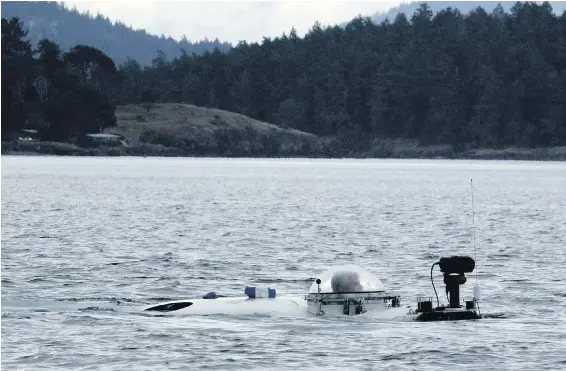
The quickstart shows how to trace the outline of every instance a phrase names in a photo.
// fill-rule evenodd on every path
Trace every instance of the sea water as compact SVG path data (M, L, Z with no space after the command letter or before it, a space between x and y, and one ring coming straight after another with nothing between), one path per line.
M2 272L2 368L7 370L156 369L264 370L268 369L357 370L393 368L397 370L438 370L446 367L479 370L533 370L566 368L566 284L566 164L550 162L406 160L215 159L165 158L86 158L2 156ZM461 298L472 298L476 278L481 289L480 311L505 315L501 318L462 322L422 323L355 317L342 318L214 315L193 317L147 316L140 309L163 301L202 297L206 292L242 296L246 286L273 287L278 295L306 295L314 279L331 265L355 263L378 275L388 290L401 295L401 304L416 307L417 295L433 296L429 267L441 257L457 254L476 258L476 269L461 288ZM447 303L441 274L436 269L433 274L440 301ZM473 182L477 252L473 245L471 178Z

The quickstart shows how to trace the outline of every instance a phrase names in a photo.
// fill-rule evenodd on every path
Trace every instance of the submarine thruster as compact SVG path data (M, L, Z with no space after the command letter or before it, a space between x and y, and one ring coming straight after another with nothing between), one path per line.
M465 302L465 308L460 303L460 286L466 283L465 273L472 273L475 267L475 261L471 257L465 256L453 256L442 258L431 266L431 280L436 297L437 303L437 308L433 307L432 298L428 298L418 297L417 308L412 314L416 314L415 321L439 321L470 320L482 318L477 304L479 300L479 290L478 286L474 287L474 298ZM448 306L440 306L432 274L435 265L438 265L444 276L444 281L449 302Z

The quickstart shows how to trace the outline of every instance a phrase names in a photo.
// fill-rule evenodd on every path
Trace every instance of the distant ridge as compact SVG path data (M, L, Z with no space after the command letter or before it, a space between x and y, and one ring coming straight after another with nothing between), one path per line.
M427 3L430 10L435 14L439 11L450 7L454 9L458 9L462 14L466 14L475 9L481 6L488 13L492 12L499 3L506 13L509 13L516 2L512 1L464 1L460 2L450 1L432 1ZM384 12L377 12L368 16L374 23L378 24L387 19L391 22L393 22L396 16L401 13L405 13L409 19L424 1L414 1L412 2L402 2L399 6L393 7ZM550 1L549 3L553 9L554 13L559 15L566 11L566 2ZM543 3L543 1L533 1L536 3ZM345 25L350 21L343 23Z
M65 4L52 1L31 2L21 1L2 1L1 8L3 18L17 17L24 22L24 28L29 31L28 37L34 48L42 38L47 38L60 45L63 50L67 50L78 44L85 44L101 50L113 59L117 65L123 64L129 58L133 58L143 66L151 65L159 50L163 51L167 58L171 59L181 55L181 49L185 50L189 55L193 53L200 55L206 51L212 51L215 47L224 52L232 48L231 43L221 42L217 39L212 41L206 40L193 43L183 40L179 42L170 37L152 35L144 30L135 30L121 22L113 22L108 18L101 15L92 15L88 12L82 13L75 9L69 9Z

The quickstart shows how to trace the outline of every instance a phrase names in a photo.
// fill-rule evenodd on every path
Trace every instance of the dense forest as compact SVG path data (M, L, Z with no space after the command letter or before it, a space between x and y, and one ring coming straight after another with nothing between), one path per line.
M143 66L150 65L157 51L161 50L168 58L180 57L182 48L189 54L201 54L207 50L212 51L215 47L222 51L228 51L233 45L217 40L205 40L194 42L190 42L186 39L178 41L170 37L151 35L145 30L135 30L121 22L111 22L108 18L98 14L82 13L75 9L71 9L64 4L53 1L2 1L1 6L3 19L17 17L22 21L32 47L36 47L41 39L46 38L58 44L62 50L68 50L76 45L88 45L102 51L114 60L117 66L123 63L129 58L134 59Z
M555 15L549 3L517 2L507 14L499 5L489 14L480 7L467 14L448 8L435 14L424 3L409 17L402 13L393 20L375 24L368 18L356 18L345 27L321 28L317 22L302 39L293 31L276 39L265 38L261 44L242 42L225 54L217 50L199 55L184 54L171 60L159 51L149 67L143 67L133 59L118 68L110 58L95 48L79 45L64 53L56 44L44 39L34 51L17 20L2 20L2 135L9 128L38 126L51 139L65 140L87 130L115 125L112 105L145 102L182 102L241 113L257 119L339 140L343 152L367 150L376 138L412 138L426 144L450 144L464 148L517 146L526 147L566 145L566 13Z
M58 45L46 39L41 41L36 50L32 48L21 23L17 18L8 19L2 18L1 22L2 32L2 90L1 94L2 114L2 139L17 129L31 129L38 130L43 140L67 141L77 137L86 132L98 132L101 128L116 125L114 98L110 92L118 85L117 71L113 60L98 50L89 46L77 45L64 54Z
M423 3L410 18L401 12L392 22L386 21L378 25L361 17L353 20L345 27L322 28L316 23L304 38L298 38L294 32L275 39L265 39L261 45L241 43L228 53L213 52L197 57L183 56L170 61L157 55L151 68L142 70L133 63L124 66L125 75L133 77L124 84L121 96L123 103L135 101L141 92L147 91L156 102L180 101L238 112L262 120L325 136L339 136L344 144L356 147L365 146L375 137L414 137L425 143L446 143L479 146L544 146L564 144L566 137L566 12L557 17L549 4L517 2L507 14L500 6L488 15L481 7L466 15L449 8L435 14Z

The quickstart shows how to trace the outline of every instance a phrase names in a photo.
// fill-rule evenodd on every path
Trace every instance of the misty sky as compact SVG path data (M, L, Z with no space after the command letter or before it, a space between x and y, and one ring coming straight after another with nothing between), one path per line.
M217 38L222 41L236 43L241 40L252 42L261 40L263 36L275 37L287 33L294 26L301 37L318 20L323 26L342 23L359 15L368 16L379 11L384 11L403 2L401 1L316 1L312 0L292 1L163 1L115 1L64 1L69 8L75 6L80 11L90 10L93 14L99 12L114 21L119 20L135 28L143 28L150 33L159 35L164 34L179 40L185 34L190 41L198 41L207 37L211 40Z

